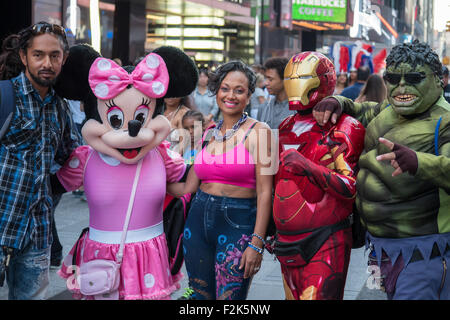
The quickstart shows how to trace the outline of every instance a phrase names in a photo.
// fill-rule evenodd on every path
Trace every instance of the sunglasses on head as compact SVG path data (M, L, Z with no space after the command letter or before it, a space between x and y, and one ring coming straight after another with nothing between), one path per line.
M412 72L403 74L399 73L394 73L386 72L383 76L384 79L388 82L393 85L398 85L401 80L403 76L405 80L408 83L413 85L418 84L425 79L427 75L423 73L419 72Z
M34 25L33 25L31 29L33 33L34 34L53 33L57 35L59 35L65 38L66 36L65 30L62 26L55 24L42 23L38 23Z

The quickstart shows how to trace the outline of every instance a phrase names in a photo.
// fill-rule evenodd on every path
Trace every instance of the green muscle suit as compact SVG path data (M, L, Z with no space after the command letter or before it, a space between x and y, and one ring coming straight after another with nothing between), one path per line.
M407 118L396 113L395 108L387 100L380 104L372 102L356 103L349 99L339 96L334 97L340 102L344 112L359 120L366 127L365 144L364 151L359 160L360 171L357 177L357 195L356 204L364 225L373 236L385 238L400 238L440 233L450 232L450 105L441 95L435 103L430 104L429 108L419 116ZM389 152L387 148L377 140L381 136L391 141L406 146L415 151L418 159L418 168L415 175L403 174L396 177L392 177L393 168L386 162L377 161L376 156ZM435 131L438 121L441 117L438 139L439 156L435 155L434 145Z
M450 105L443 97L442 68L438 55L425 43L415 42L411 44L401 44L394 47L386 59L387 68L384 75L387 91L387 99L379 104L371 102L357 103L341 96L326 98L316 105L313 112L319 125L327 125L330 114L332 123L342 111L357 119L366 127L364 150L359 159L359 171L356 182L357 194L355 203L363 224L368 228L367 242L371 247L369 266L379 268L383 286L389 299L450 299L450 274L447 270L450 259Z

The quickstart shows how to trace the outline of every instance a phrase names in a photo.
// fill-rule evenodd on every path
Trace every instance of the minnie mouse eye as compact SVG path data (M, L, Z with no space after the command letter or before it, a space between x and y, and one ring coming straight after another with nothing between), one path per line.
M113 129L117 130L121 128L123 124L124 118L123 112L122 112L120 108L116 107L113 107L108 110L107 117L110 124Z
M139 121L143 125L148 116L149 110L148 106L144 105L142 105L137 108L137 109L134 116L134 119Z

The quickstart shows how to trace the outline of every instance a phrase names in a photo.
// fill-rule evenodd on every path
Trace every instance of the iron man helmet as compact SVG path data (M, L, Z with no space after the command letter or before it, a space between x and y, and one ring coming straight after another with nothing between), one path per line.
M336 83L336 75L333 63L323 54L316 52L303 52L293 56L288 63L284 71L284 87L289 99L289 110L305 110L313 108L316 104L324 98L333 94Z

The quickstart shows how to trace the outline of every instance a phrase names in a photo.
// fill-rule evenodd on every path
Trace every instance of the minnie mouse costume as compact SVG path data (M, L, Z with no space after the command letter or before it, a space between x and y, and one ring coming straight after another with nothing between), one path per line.
M191 59L178 49L171 47L162 47L149 54L135 67L120 67L114 61L101 57L90 46L78 45L72 48L56 89L63 97L83 101L87 118L81 132L87 144L76 149L57 174L60 184L68 191L74 190L83 185L89 208L89 231L80 238L70 252L58 273L62 278L68 278L68 286L76 298L93 299L93 296L83 296L77 286L75 270L83 263L96 259L115 260L119 245L132 187L136 172L137 163L142 163L124 248L119 289L119 299L170 299L170 294L179 287L181 272L171 275L168 249L163 226L163 209L167 183L178 182L185 173L186 167L181 156L169 150L165 140L170 130L170 123L163 115L156 115L157 99L189 95L195 87L197 80L197 70ZM76 254L76 266L71 265Z

